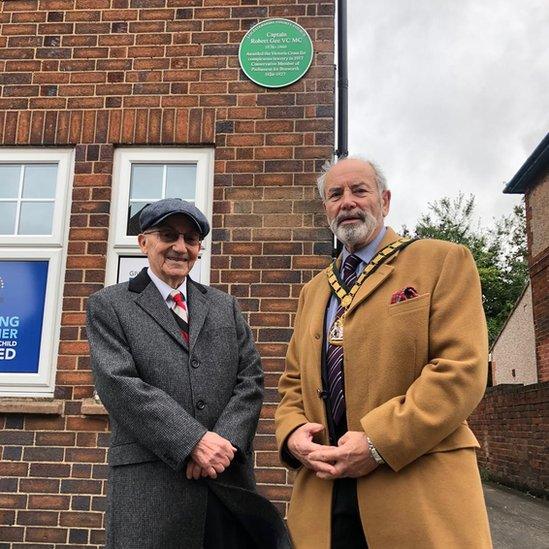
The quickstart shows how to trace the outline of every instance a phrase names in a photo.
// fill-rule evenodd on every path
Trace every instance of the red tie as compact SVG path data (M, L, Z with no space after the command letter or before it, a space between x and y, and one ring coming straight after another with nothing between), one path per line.
M188 312L184 296L180 291L174 290L170 294L174 302L172 310L175 316L183 322L178 322L179 326L182 328L181 332L182 336L187 343L189 341L188 322Z

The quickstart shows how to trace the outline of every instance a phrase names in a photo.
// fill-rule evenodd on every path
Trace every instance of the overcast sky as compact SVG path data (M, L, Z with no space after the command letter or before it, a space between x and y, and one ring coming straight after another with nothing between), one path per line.
M351 154L360 154L379 162L387 177L394 196L387 223L399 229L403 223L413 227L420 213L426 212L428 203L444 196L457 196L459 190L476 195L477 210L483 225L491 225L495 216L510 212L521 196L502 194L504 182L509 181L549 130L549 50L548 45L549 1L543 0L348 0L349 91L349 149Z

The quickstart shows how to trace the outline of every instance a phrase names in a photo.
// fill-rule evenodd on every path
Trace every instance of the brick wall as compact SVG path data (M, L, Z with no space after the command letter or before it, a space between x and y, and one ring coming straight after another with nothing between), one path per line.
M535 264L530 266L530 271L533 299L533 308L534 322L536 337L536 354L538 373L538 379L541 381L549 381L549 247Z
M549 437L549 382L525 386L503 385L488 388L484 398L469 420L469 424L480 442L481 448L478 452L479 466L488 477L504 484L539 495L549 495L549 462L547 458L549 451L548 445Z
M331 240L315 193L314 174L333 150L334 102L333 31L334 1L292 0L19 0L0 3L0 137L2 146L67 146L76 149L74 181L55 396L63 402L63 414L20 413L0 414L0 547L97 547L102 545L108 423L104 416L86 414L81 405L93 392L84 322L87 295L104 285L114 148L120 145L215 146L214 204L211 283L237 296L249 318L263 361L266 377L266 399L256 441L256 469L261 488L283 511L290 492L290 478L278 461L272 434L276 391L301 286L327 263ZM286 17L300 23L312 37L316 54L308 74L293 86L269 91L246 80L238 66L238 42L253 24L268 17Z

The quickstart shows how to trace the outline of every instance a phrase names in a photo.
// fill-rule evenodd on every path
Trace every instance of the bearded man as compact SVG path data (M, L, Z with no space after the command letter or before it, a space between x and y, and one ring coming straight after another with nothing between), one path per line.
M373 163L349 157L330 166L317 182L331 230L345 246L338 260L303 287L285 367L279 386L281 401L276 413L276 433L282 461L297 472L287 521L296 549L479 548L491 547L490 533L475 453L478 442L465 421L483 396L487 375L487 334L478 275L472 256L464 246L433 240L403 239L383 223L392 199L383 176Z

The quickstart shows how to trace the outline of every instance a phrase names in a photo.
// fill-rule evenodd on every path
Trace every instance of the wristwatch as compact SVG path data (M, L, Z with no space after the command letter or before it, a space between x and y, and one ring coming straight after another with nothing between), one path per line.
M381 465L385 464L385 461L379 453L373 444L369 437L367 437L367 442L369 450L373 458L376 462L377 464Z

